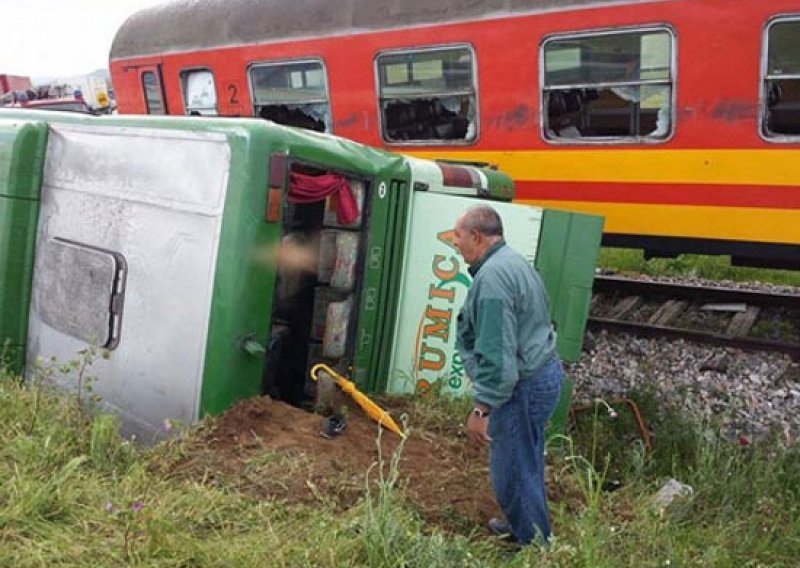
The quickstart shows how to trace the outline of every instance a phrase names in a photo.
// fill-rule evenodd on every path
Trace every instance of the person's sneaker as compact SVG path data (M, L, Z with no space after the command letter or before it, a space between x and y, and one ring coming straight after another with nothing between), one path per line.
M340 435L345 430L347 425L345 417L343 415L335 414L327 418L323 419L320 432L321 436L330 439Z
M500 538L506 539L515 540L510 525L505 521L501 519L497 518L491 518L488 523L488 527L493 534Z

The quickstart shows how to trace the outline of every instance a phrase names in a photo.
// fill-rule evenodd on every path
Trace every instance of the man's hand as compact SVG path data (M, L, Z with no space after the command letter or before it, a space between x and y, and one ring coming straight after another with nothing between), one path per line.
M470 412L466 424L466 430L469 440L477 444L484 445L489 444L492 440L488 435L487 431L489 419L489 416L481 417L477 416L474 412Z

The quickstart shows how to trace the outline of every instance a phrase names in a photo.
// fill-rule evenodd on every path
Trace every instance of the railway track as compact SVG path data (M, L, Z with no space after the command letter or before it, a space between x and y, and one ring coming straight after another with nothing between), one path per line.
M800 295L756 291L731 288L657 282L610 276L596 276L589 319L589 328L625 332L642 336L679 338L708 344L733 347L746 350L782 352L800 360Z

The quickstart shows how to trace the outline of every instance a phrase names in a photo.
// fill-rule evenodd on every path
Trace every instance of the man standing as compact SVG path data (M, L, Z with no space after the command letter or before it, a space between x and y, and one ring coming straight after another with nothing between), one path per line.
M455 230L455 244L468 265L473 281L458 317L458 348L467 373L473 381L474 407L467 420L467 435L471 441L490 445L490 473L495 496L508 520L492 519L488 527L498 535L509 536L526 545L537 537L545 545L550 535L544 474L544 426L557 404L563 377L561 364L556 353L556 336L550 321L548 301L541 278L522 256L507 246L503 238L502 222L497 212L489 206L479 205L468 210L457 219Z

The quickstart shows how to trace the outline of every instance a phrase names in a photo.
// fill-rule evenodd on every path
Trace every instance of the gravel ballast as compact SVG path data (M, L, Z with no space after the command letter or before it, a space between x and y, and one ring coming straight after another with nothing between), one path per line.
M573 398L574 402L588 402L595 398L609 399L627 396L631 391L654 390L668 404L677 405L705 423L718 425L723 436L742 439L761 439L776 433L788 444L794 443L800 435L800 365L784 354L765 352L746 352L736 349L696 344L682 340L640 338L625 333L587 332L582 356L578 362L564 365L568 375L575 383ZM797 288L749 283L719 282L712 283L696 279L657 279L679 283L708 284L754 290L776 291L800 294Z

